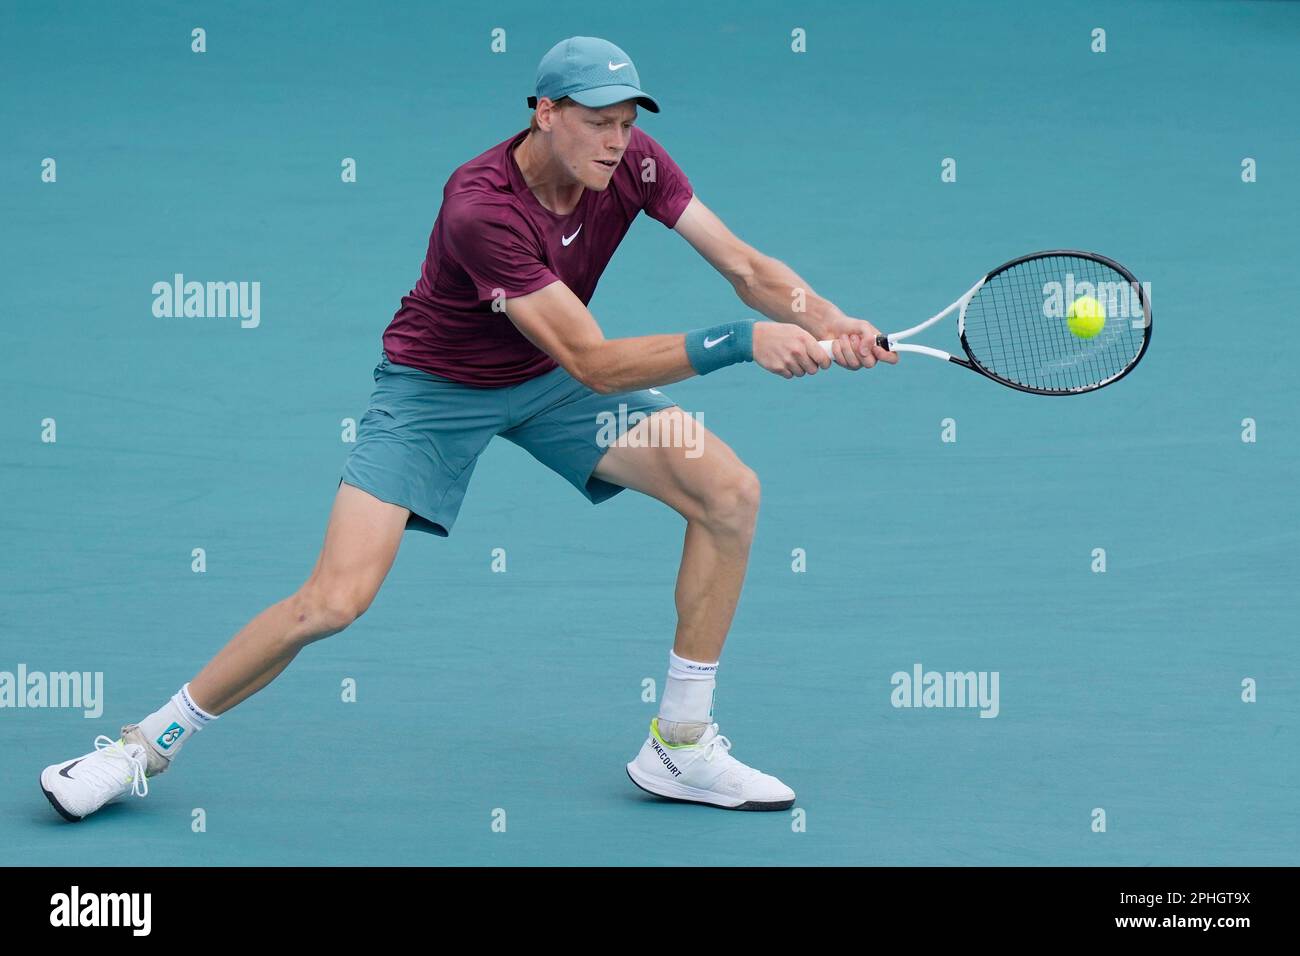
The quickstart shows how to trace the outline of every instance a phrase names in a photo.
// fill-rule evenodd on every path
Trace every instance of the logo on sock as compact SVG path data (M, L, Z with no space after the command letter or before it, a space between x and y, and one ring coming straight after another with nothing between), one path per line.
M173 722L155 742L164 750L170 749L173 744L181 737L184 732L184 728L177 722Z

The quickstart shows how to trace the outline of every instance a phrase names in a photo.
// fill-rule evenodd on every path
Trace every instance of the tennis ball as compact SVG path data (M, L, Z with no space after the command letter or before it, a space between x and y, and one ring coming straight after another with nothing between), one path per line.
M1067 311L1067 320L1070 331L1079 338L1090 339L1100 333L1105 324L1106 318L1103 306L1097 299L1089 296L1082 296L1072 302Z

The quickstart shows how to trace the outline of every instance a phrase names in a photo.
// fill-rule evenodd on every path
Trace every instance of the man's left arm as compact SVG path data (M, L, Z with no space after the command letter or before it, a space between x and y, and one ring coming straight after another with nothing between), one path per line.
M874 341L879 331L869 322L847 316L833 303L821 297L785 263L762 253L737 238L715 214L694 195L673 228L680 234L718 271L731 282L739 297L746 305L773 320L797 324L819 340L834 339L833 356L837 364L854 369L874 366L878 360L897 364L897 354L881 348Z

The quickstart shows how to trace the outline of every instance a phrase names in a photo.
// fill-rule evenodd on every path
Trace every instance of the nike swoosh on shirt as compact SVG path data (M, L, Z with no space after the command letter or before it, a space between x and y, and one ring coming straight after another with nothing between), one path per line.
M60 769L58 773L68 779L73 779L68 772L73 767L86 758L79 758L79 759Z
M616 71L623 68L628 66L630 62L624 62L617 64L615 64L611 61L608 62L608 67L610 71Z
M703 347L706 349L710 349L730 337L731 333L727 333L719 338L714 340L706 338L703 343Z
M580 224L577 230L571 235L566 237L562 236L562 244L566 247L575 239L580 232L583 224Z

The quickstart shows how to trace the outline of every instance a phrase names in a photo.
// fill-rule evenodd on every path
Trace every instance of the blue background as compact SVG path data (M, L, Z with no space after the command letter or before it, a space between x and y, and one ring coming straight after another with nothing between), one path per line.
M108 706L98 721L73 710L0 710L0 862L31 864L581 864L1293 864L1297 863L1297 378L1294 355L1300 5L1279 3L663 4L650 10L521 4L109 5L58 2L5 5L0 40L5 147L0 153L0 252L6 265L0 357L0 669L104 671ZM666 389L757 469L765 493L748 583L720 669L716 714L738 757L790 782L808 822L655 801L625 777L656 704L641 701L642 679L665 679L682 521L657 502L628 492L596 509L509 443L495 442L481 461L451 539L409 534L378 600L350 630L306 649L281 678L203 732L143 802L129 798L72 828L57 818L37 789L38 772L158 707L260 609L291 594L312 570L345 454L339 421L363 413L384 327L416 277L445 180L455 167L525 126L536 62L555 40L581 32L623 45L665 112L640 118L737 235L788 264L846 311L895 330L932 314L999 262L1039 248L1095 248L1152 282L1155 332L1143 365L1115 388L1067 400L1021 395L919 356L894 367L786 382L747 365ZM633 227L591 305L610 337L679 331L747 315L727 284L674 234L648 218ZM179 272L198 281L261 281L262 326L246 331L233 319L155 319L151 286ZM924 668L1000 672L1001 714L892 708L890 674ZM939 325L925 341L951 348L953 326ZM358 160L358 182L340 182L342 157ZM207 53L190 52L192 27L207 29ZM43 158L58 160L58 183L40 182ZM1258 183L1241 182L1242 158L1258 160ZM57 444L39 440L44 417L58 420ZM1092 28L1107 29L1107 53L1090 52ZM939 181L944 157L958 160L957 183ZM193 547L207 549L207 573L190 572ZM1245 677L1259 681L1258 703L1240 701ZM807 550L807 573L791 573L791 549ZM359 681L358 702L339 702L346 677ZM940 421L953 417L959 441L940 442ZM790 52L793 28L807 30L807 53ZM490 573L496 547L508 551L508 573ZM1107 833L1090 831L1092 808L1106 809ZM190 832L193 808L207 811L207 833ZM507 30L507 53L490 52L495 27ZM1089 570L1096 547L1107 549L1107 573ZM1245 417L1258 421L1258 442L1240 440ZM489 828L496 807L509 814L506 834Z

